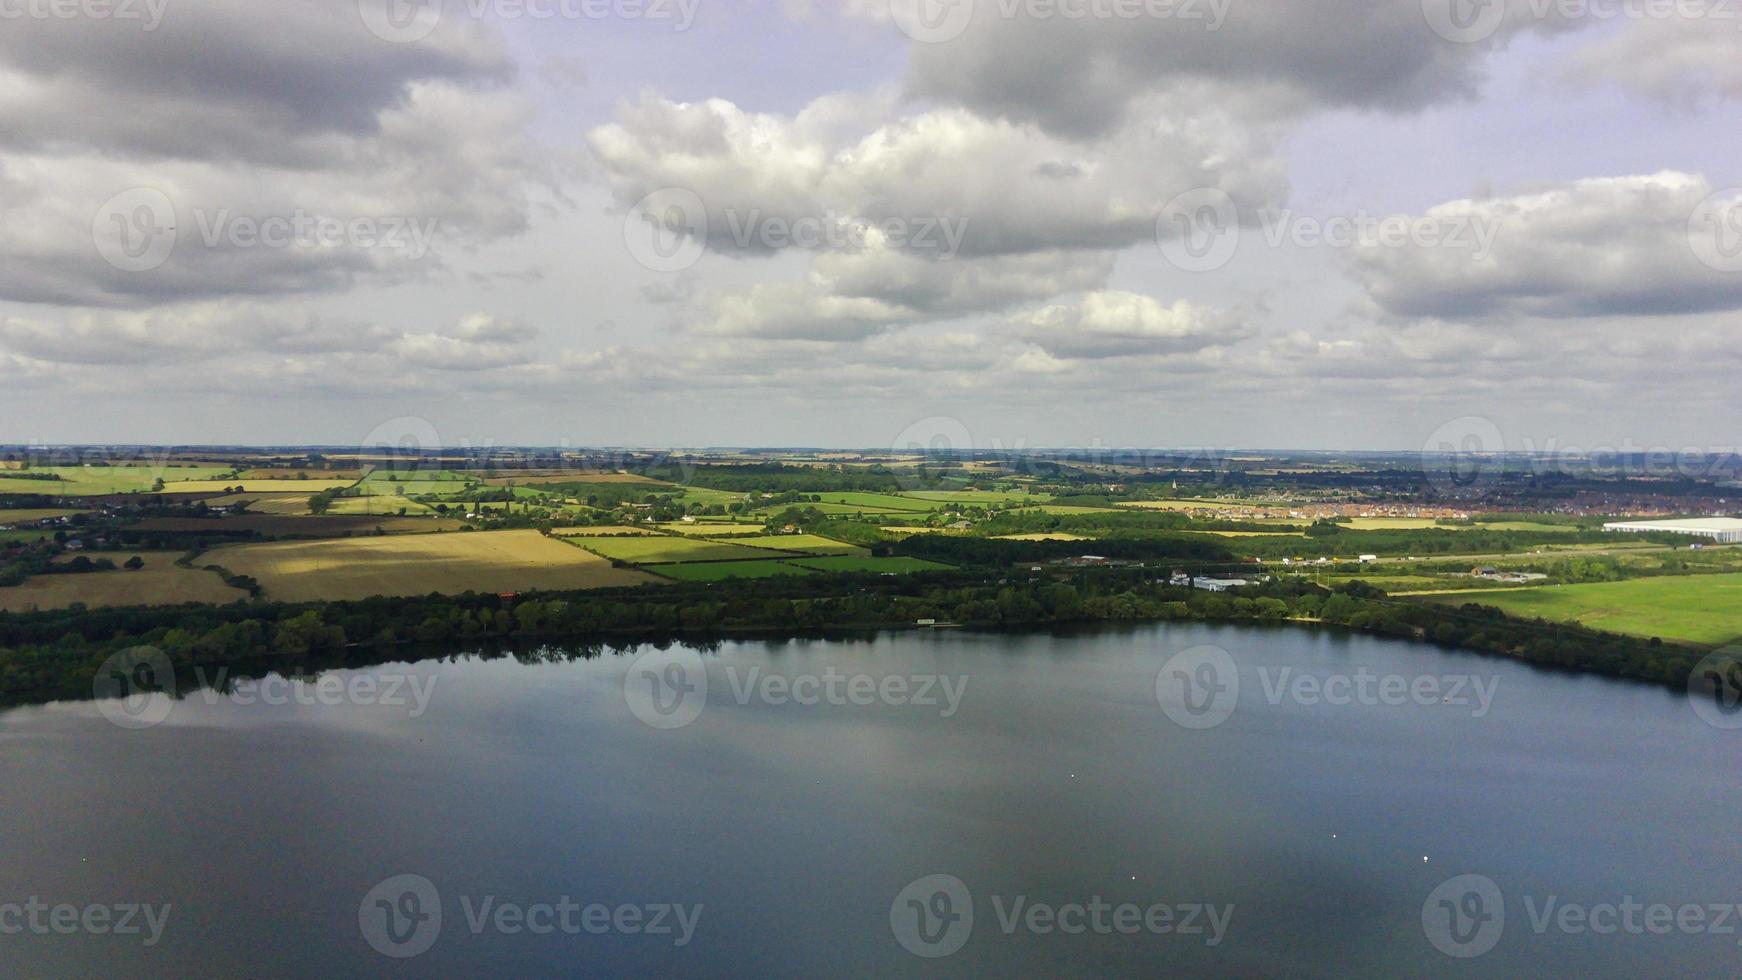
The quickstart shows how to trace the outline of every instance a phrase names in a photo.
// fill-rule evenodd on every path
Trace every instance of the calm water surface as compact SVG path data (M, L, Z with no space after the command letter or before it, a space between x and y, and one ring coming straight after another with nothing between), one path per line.
M728 644L705 654L706 705L682 728L694 709L685 652L534 665L470 657L333 674L328 696L185 696L155 728L122 729L93 702L20 709L0 715L0 930L0 971L9 976L913 975L1732 976L1742 972L1738 937L1684 928L1598 934L1539 919L1547 902L1594 911L1609 903L1715 906L1742 902L1737 852L1742 734L1705 725L1684 699L1654 688L1551 673L1423 645L1295 630L1161 626L1086 635L890 634L872 640ZM169 907L159 938L28 928L29 899L52 905ZM1177 676L1213 682L1201 655L1163 669L1176 653L1208 644L1238 664L1239 698L1204 716L1186 712ZM1481 683L1493 698L1484 713L1473 687L1381 698L1378 682ZM1309 685L1366 678L1372 686L1329 704ZM1504 910L1477 884L1441 885L1467 873L1491 880ZM570 930L548 917L568 899ZM676 908L693 918L685 943Z

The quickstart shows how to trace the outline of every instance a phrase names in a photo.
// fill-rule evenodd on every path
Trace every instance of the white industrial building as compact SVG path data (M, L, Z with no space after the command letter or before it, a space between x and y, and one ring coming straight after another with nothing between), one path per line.
M1742 519L1730 518L1699 518L1620 522L1604 524L1604 531L1624 533L1643 533L1666 532L1706 538L1721 543L1742 543Z

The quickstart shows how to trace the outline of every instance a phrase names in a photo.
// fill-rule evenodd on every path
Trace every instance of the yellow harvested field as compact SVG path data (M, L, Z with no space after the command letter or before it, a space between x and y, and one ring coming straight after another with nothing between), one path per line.
M321 601L359 599L377 595L404 596L439 592L449 594L591 589L641 585L662 581L646 573L613 567L610 561L528 529L496 532L452 533L240 545L214 549L201 560L259 580L270 599L286 601Z
M336 537L373 534L378 530L388 533L433 533L440 530L458 530L462 525L459 521L422 517L311 516L307 515L244 514L239 516L204 518L147 518L136 525L142 530L185 532L253 532L272 537Z
M994 540L1023 541L1077 541L1094 540L1088 537L1060 532L1053 533L1042 533L1001 536Z
M310 493L244 493L208 498L203 501L208 507L214 508L232 506L246 501L249 513L275 515L305 515L309 513L307 503Z
M345 497L333 500L326 514L338 516L431 516L436 512L428 506L406 497L392 496L364 496L360 497ZM307 513L306 500L302 513ZM400 515L401 510L405 511L405 515Z
M164 605L194 602L222 604L249 597L245 591L227 586L218 574L199 567L186 568L175 565L182 552L103 552L88 557L112 560L119 566L136 555L145 560L145 567L137 571L117 571L33 576L17 587L0 588L0 611L15 612L62 609L80 602L91 608L151 605Z
M728 536L759 536L765 534L765 524L696 523L694 524L672 524L660 525L661 530L689 536L715 537Z
M242 497L236 498L249 500L249 512L282 516L295 516L309 514L309 494L269 494L250 497Z

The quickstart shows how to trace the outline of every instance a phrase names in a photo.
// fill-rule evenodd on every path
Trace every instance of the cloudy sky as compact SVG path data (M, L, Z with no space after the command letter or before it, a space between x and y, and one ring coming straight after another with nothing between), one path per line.
M1419 449L1450 431L1500 432L1510 449L1742 446L1742 3L1710 0L447 0L0 0L0 442L364 443L405 433L451 445L888 446L943 439L975 445Z

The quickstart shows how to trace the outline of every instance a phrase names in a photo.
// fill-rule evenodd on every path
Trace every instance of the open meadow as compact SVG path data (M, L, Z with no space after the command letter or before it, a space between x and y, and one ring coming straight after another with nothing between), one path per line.
M794 559L793 564L818 571L836 573L859 573L904 574L933 571L948 571L951 566L911 557L823 556L814 558Z
M242 471L239 475L243 481L265 481L270 482L288 480L327 480L353 482L361 478L361 470L351 470L311 468L285 469L274 468L258 468Z
M579 470L564 472L537 472L532 474L499 476L485 481L489 486L500 487L511 485L518 486L535 486L557 484L625 484L646 485L651 487L670 486L655 480L634 474Z
M1234 508L1274 508L1286 511L1286 505L1265 502L1238 500L1175 499L1171 500L1139 501L1122 501L1117 506L1147 510L1191 511L1208 510L1222 510Z
M308 494L351 486L353 481L343 480L244 480L240 479L226 481L221 479L166 483L164 493L221 493L239 486L244 493L299 493Z
M861 555L869 553L865 549L817 535L770 535L758 537L733 538L732 543L753 547L812 555Z
M608 560L534 531L510 531L432 534L240 545L214 549L199 561L220 565L235 574L251 576L260 582L270 599L285 601L347 600L379 595L404 596L443 593L572 590L634 586L659 581L646 573L613 567Z
M783 557L778 552L736 544L672 536L588 538L565 538L570 542L610 559L636 564L657 564L691 562L744 560Z
M28 471L6 471L0 474L0 493L90 496L151 491L159 478L165 481L166 489L179 490L186 486L185 481L202 481L216 478L231 471L221 466L168 465L36 467ZM37 476L52 474L60 478L51 480L26 478L25 472Z
M900 495L862 492L838 492L817 494L823 502L871 512L884 511L900 511L927 512L938 509L938 502Z
M1452 594L1441 597L1422 597L1431 601L1459 605L1471 603L1499 608L1511 615L1582 624L1593 628L1631 635L1714 645L1732 642L1742 636L1742 574L1660 576L1605 583L1525 588L1494 592Z
M1049 494L1020 491L999 491L960 490L956 491L914 491L906 493L902 497L939 504L951 504L963 506L1045 504L1054 499Z

